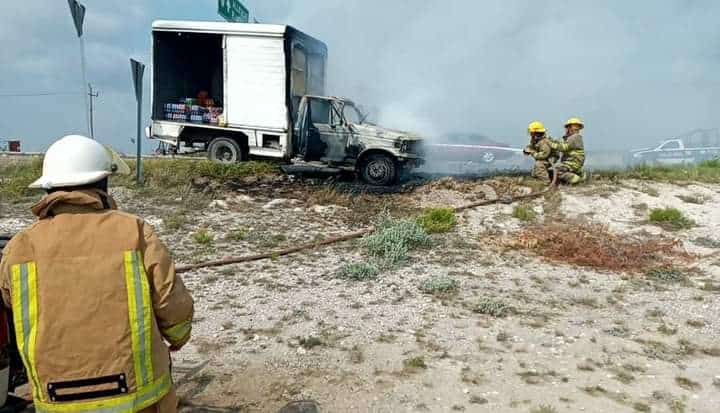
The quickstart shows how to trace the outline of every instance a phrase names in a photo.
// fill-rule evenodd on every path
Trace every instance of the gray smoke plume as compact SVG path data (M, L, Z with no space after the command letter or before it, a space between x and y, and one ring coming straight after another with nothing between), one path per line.
M562 123L572 115L586 120L586 146L592 151L646 146L693 129L720 127L720 2L712 0L607 1L570 0L243 0L262 23L289 23L328 43L330 56L328 92L377 108L377 120L390 126L413 130L433 140L449 132L473 132L515 145L525 144L527 123L536 119L544 121L554 136L562 135ZM125 1L83 0L88 8L85 31L89 79L102 94L97 102L96 135L124 150L132 151L135 119L128 57L150 62L150 26L154 19L217 20L217 0L129 0ZM0 1L0 38L4 39L0 60L0 94L35 92L78 92L80 88L79 47L65 1L39 0L28 2ZM38 97L0 98L0 138L15 137L22 139L27 150L41 150L60 135L85 130L82 95ZM150 108L146 92L145 108Z
M554 136L562 136L562 124L568 117L578 116L586 120L586 147L598 150L640 148L693 129L720 126L720 15L720 3L711 0L642 2L612 1L481 1L461 0L449 1L371 0L361 1L254 1L248 1L263 21L285 21L327 42L330 53L329 91L380 108L380 121L434 138L447 132L477 132L512 144L524 144L526 124L535 119L544 121Z

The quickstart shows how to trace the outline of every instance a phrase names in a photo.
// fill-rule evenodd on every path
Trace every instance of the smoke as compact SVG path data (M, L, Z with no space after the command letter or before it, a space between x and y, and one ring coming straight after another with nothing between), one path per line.
M570 0L384 0L243 0L262 23L289 23L329 44L328 92L348 97L365 106L378 108L375 119L387 125L416 132L434 141L449 132L478 133L515 146L525 144L527 122L537 119L544 121L554 137L562 134L562 122L574 115L586 120L585 139L589 151L644 147L697 128L718 128L720 108L720 2L709 0L670 0L650 2ZM219 20L216 0L172 0L111 2L98 0L83 0L88 7L86 23L88 77L101 94L97 101L96 134L104 141L132 151L130 139L135 133L134 102L127 59L132 56L149 63L150 25L154 19ZM45 0L29 2L0 1L0 36L4 41L0 61L0 93L51 92L80 92L79 51L66 2ZM86 128L82 95L35 98L0 98L0 137L21 138L26 149L41 150L61 134L81 132ZM145 121L149 121L149 83L146 79Z
M263 22L287 22L328 43L330 58L328 92L349 97L359 102L379 108L379 121L416 132L433 139L450 132L476 132L511 144L523 144L527 122L537 119L544 121L554 136L562 135L562 124L568 117L577 116L586 120L586 146L592 150L628 149L653 143L693 129L720 126L720 27L717 23L720 3L712 1L680 1L647 2L602 1L482 1L458 0L453 2L396 0L390 1L367 0L362 2L310 0L269 2L256 0L248 2Z

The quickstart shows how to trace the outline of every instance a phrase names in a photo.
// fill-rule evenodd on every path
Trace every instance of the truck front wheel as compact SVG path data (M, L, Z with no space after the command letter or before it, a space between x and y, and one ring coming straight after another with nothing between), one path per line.
M238 142L232 139L223 137L217 137L212 140L208 146L207 152L210 160L222 163L236 163L245 159L245 157L242 149Z
M372 185L384 186L391 185L397 182L399 173L398 172L398 166L395 160L391 156L384 154L372 154L365 158L360 167L360 173L363 181Z

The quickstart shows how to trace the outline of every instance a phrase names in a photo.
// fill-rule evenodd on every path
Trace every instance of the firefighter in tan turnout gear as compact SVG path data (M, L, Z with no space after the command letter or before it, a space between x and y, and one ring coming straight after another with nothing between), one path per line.
M176 272L169 252L149 225L138 217L118 211L115 202L107 193L108 176L117 172L129 172L129 168L109 149L95 141L81 136L67 136L54 143L45 154L42 176L29 187L46 189L47 195L31 208L39 221L16 235L7 246L0 267L0 286L4 303L12 309L18 347L30 379L35 410L39 412L91 413L177 412L177 402L170 374L170 352L181 348L190 338L194 302Z
M531 156L536 160L532 170L532 176L538 179L549 182L551 181L551 170L552 166L557 160L557 152L553 149L554 145L552 139L547 133L546 129L542 123L538 121L532 121L528 127L528 133L530 136L530 143L523 151L524 154Z
M553 141L552 149L562 153L562 161L557 170L560 181L567 184L577 184L586 180L583 168L585 161L585 155L583 138L580 132L584 127L583 122L578 118L570 118L565 125L566 132L561 141Z

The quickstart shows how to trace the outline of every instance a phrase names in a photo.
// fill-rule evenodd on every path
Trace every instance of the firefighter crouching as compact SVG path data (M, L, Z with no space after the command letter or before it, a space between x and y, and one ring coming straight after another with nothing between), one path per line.
M552 145L552 149L562 153L562 163L557 169L559 180L564 183L573 185L584 181L586 178L583 168L585 161L585 155L583 138L580 132L584 127L583 122L577 118L570 118L565 125L566 132L561 141L553 141Z
M553 147L552 139L548 135L546 129L542 123L538 121L532 121L528 127L528 132L530 136L530 143L523 151L524 154L532 156L535 160L531 175L536 178L547 182L551 181L552 166L557 160L557 154Z
M54 143L45 154L42 176L29 187L46 189L47 195L31 208L39 221L16 235L7 246L0 267L0 287L5 305L12 308L18 347L30 379L35 410L39 412L103 412L124 413L177 412L177 402L170 374L170 352L180 349L190 338L194 302L177 274L168 251L150 226L139 217L117 211L115 202L107 193L108 176L117 172L129 172L129 168L109 149L95 141L81 136L67 136Z

